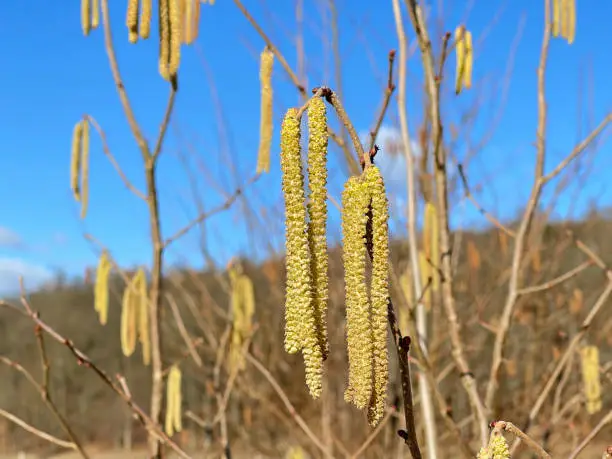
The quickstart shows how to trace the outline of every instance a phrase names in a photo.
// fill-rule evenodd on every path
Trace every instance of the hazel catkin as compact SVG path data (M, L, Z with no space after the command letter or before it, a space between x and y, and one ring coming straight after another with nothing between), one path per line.
M109 277L112 267L107 251L105 249L101 255L97 266L94 293L94 309L98 314L100 323L103 325L107 324L109 300L108 292L109 286Z
M366 185L368 186L371 203L372 235L372 270L370 294L371 300L371 310L370 315L372 339L373 365L373 380L372 396L368 408L368 420L371 425L377 425L384 414L388 381L388 354L387 350L388 332L387 322L389 290L389 233L388 228L389 210L384 181L379 169L375 166L369 166L364 173Z
M372 334L370 318L370 311L365 273L366 265L366 228L369 199L368 186L358 177L353 176L346 181L342 196L342 216L343 260L345 277L346 328L349 368L348 385L344 396L346 401L353 403L358 408L363 409L368 405L372 391Z
M274 58L274 54L266 47L260 55L260 75L261 97L260 122L260 139L257 164L257 173L264 172L269 172L270 166L270 154L273 131L273 102L272 75Z
M139 18L139 0L128 0L126 18L126 25L128 29L128 36L129 42L133 44L137 42L138 38Z
M311 273L313 304L318 342L325 360L329 351L326 322L328 295L328 282L327 219L327 159L328 137L326 107L323 99L318 97L311 101L308 110L309 141L308 146L308 171L309 199L308 205L309 217L308 233L311 262Z
M182 394L181 390L182 380L182 374L180 369L177 365L173 365L169 372L166 385L166 406L165 427L165 431L168 436L172 436L175 432L179 433L182 429Z

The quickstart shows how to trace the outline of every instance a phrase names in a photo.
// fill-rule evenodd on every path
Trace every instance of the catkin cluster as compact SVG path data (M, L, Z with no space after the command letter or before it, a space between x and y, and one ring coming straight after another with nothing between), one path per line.
M88 36L92 29L96 29L99 25L100 19L100 7L99 0L81 0L81 23L83 34L86 36Z
M109 276L112 269L112 265L106 250L101 254L96 271L95 287L94 292L94 308L96 312L98 312L100 324L105 325L107 322L108 315L109 297L108 293L109 287Z
M561 37L567 40L568 44L572 44L575 38L576 16L576 5L575 0L553 0L553 14L552 33L555 38L561 35Z
M326 235L327 211L327 170L326 166L328 141L326 108L323 99L316 97L310 101L308 109L309 144L308 148L309 192L309 203L306 207L305 178L302 170L301 139L301 123L296 109L291 109L286 113L281 130L281 155L282 187L285 201L286 263L287 276L285 314L286 323L285 334L285 348L288 353L302 352L305 364L306 382L312 396L316 398L320 396L323 364L328 352L327 333L325 324L328 294L328 259Z
M258 153L257 172L269 172L270 164L270 153L273 131L273 103L272 80L272 75L274 55L270 49L266 47L260 56L260 74L261 96L260 133L260 140Z
M242 349L243 344L250 334L252 325L252 320L255 310L254 286L251 280L242 270L239 266L231 266L229 272L231 291L232 323L232 334L230 346L230 355L229 360L231 372L244 369L245 361Z
M166 402L165 425L165 431L168 436L172 436L176 432L180 432L182 429L182 399L181 384L182 376L180 368L176 365L173 365L170 370L168 375L166 387Z
M374 166L368 166L360 177L352 177L346 182L342 197L342 214L343 260L345 272L345 296L347 320L347 342L349 362L348 386L345 392L345 399L361 409L368 408L368 419L371 425L376 425L384 414L388 378L387 325L388 297L389 293L388 203L384 183L379 169ZM371 282L369 288L366 281L366 266L367 244L371 244L372 266Z
M121 341L122 351L125 356L131 356L135 349L137 339L141 343L143 362L146 366L150 363L151 353L150 347L149 326L148 293L146 275L143 269L140 268L125 288L122 300L121 331Z
M463 26L458 26L455 31L456 63L456 71L455 90L456 94L460 93L462 89L470 89L472 82L473 55L472 36L471 32Z
M81 218L85 218L88 209L89 187L89 161L90 139L90 124L88 118L85 117L75 125L73 130L71 154L71 163L70 178L71 188L75 200L81 204Z

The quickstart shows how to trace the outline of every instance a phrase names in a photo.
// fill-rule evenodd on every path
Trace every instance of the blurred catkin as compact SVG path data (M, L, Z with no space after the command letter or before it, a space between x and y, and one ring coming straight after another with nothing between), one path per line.
M459 94L463 88L467 89L471 88L473 60L472 33L463 26L458 26L455 31L456 72L455 87L456 94Z
M152 18L152 0L141 0L141 5L140 18L138 22L139 34L142 39L148 39L150 35Z
M107 251L105 249L101 255L97 267L94 294L94 308L96 312L98 312L100 324L105 325L107 322L108 315L109 297L108 293L109 287L109 277L112 267L112 265L109 259Z
M128 357L132 355L135 349L137 336L137 330L138 308L139 304L137 292L135 288L135 284L136 276L134 276L125 287L122 300L121 331L121 345L124 356Z
M437 267L438 267L440 262L439 241L438 218L436 208L431 202L427 202L425 206L424 243L424 249L427 256L433 266L430 272L432 280L431 288L434 292L439 290L440 284L440 278Z
M287 278L286 282L285 327L285 350L292 355L302 349L305 317L309 313L312 295L310 277L310 263L307 230L304 183L302 168L300 140L300 122L297 117L297 109L289 109L286 114L281 129L281 154L282 188L285 202L286 262Z
M584 346L580 351L583 383L583 390L586 400L586 406L588 414L594 414L599 412L602 408L600 374L599 353L597 346Z
M553 37L558 37L559 35L563 38L567 40L568 44L572 44L575 38L576 18L576 4L575 0L553 0L553 4L552 6L553 10L552 33Z
M264 172L269 172L270 166L270 154L273 131L273 100L272 75L274 59L274 55L267 46L260 55L260 78L261 94L260 125L260 140L258 154L257 169L257 173Z
M555 38L559 36L560 26L560 12L561 6L560 4L562 0L553 0L552 4L553 12L552 30L552 34Z
M245 361L242 349L243 344L250 334L255 307L254 289L252 281L246 274L242 273L242 269L238 266L232 266L229 271L231 290L232 322L232 337L230 347L230 365L231 371L238 371L244 369L245 365Z
M138 271L134 280L134 287L136 296L138 327L138 335L141 346L143 362L145 366L149 365L151 357L149 327L149 310L148 293L146 273L142 267Z
M126 21L126 25L128 29L128 36L129 42L133 44L137 42L138 38L138 31L139 9L139 0L128 0L127 6Z
M196 39L198 35L198 31L200 11L200 0L179 0L181 31L181 41L188 45L193 43Z
M90 125L89 121L86 117L82 122L82 140L80 144L81 149L80 156L80 189L81 217L83 220L86 216L88 208L89 194L89 165L90 143Z
M165 431L168 436L172 436L175 432L179 433L182 429L182 401L181 384L182 376L180 368L176 365L173 365L170 370L167 380L165 427Z
M317 97L311 101L308 110L308 117L309 139L308 148L309 222L308 232L311 261L311 275L314 311L318 343L325 360L329 351L326 323L329 279L328 270L327 225L327 160L328 138L326 106L322 98Z
M365 242L367 217L369 202L369 192L367 184L362 181L361 177L354 176L349 178L345 184L342 196L342 217L343 261L345 273L345 292L347 344L349 365L348 386L344 395L345 400L362 409L368 406L372 390L372 363L373 335L370 324L370 311L366 281L366 247Z
M91 6L92 10L91 23L91 27L92 29L96 29L99 25L100 21L100 0L90 0L92 1Z
M81 0L81 24L83 33L85 36L89 35L92 28L91 17L91 0Z
M371 327L373 352L374 378L374 385L368 409L368 420L371 426L377 425L384 413L388 380L388 355L387 351L388 331L387 321L389 292L389 233L388 228L389 210L384 181L379 169L375 166L366 168L365 177L371 198L372 220L372 273L370 293L371 299Z
M73 131L71 149L71 159L70 182L74 198L77 202L81 202L80 183L81 148L83 137L83 121L80 121L75 124Z

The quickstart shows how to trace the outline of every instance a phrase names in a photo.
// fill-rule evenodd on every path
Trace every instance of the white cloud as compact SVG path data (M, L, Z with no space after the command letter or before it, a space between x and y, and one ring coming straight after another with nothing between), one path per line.
M6 227L0 226L0 247L11 248L19 248L23 247L23 241L19 234Z
M19 258L11 258L5 257L0 259L0 295L13 294L19 292L19 277L23 277L26 288L31 291L41 286L53 278L53 272L44 266L29 262Z

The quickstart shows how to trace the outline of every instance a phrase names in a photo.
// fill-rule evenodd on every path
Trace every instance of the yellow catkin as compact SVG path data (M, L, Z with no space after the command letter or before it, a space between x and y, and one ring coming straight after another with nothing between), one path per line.
M572 296L569 302L570 304L570 312L572 315L576 315L580 313L583 307L584 301L582 289L576 288L573 291Z
M121 344L123 354L127 357L131 356L135 350L137 334L137 313L138 301L134 286L134 281L135 277L133 277L124 290L122 301L121 330Z
M79 121L74 127L73 131L71 149L70 184L74 199L78 202L81 202L80 183L80 172L81 150L83 127L83 122Z
M431 284L432 291L438 291L440 286L440 277L437 269L440 263L439 241L438 218L436 208L431 202L427 202L425 206L424 242L424 249L427 256L433 265L434 268L431 269L432 285Z
M92 25L92 29L95 29L99 26L100 22L100 0L92 0L92 18L91 23Z
M505 438L501 433L496 432L492 434L492 435L487 446L481 448L477 456L477 459L510 459L510 454L508 442Z
M588 414L594 414L600 411L602 407L600 378L599 361L599 352L597 346L585 346L580 351L582 371L583 389L586 400L586 406Z
M560 12L561 6L560 4L562 0L553 0L553 5L552 6L553 10L552 33L553 37L557 37L559 36L560 24Z
M107 324L109 300L108 292L109 286L109 277L112 267L107 251L103 251L100 257L97 267L94 294L94 309L98 312L100 324L104 325Z
M91 20L91 0L81 0L81 23L83 34L88 37L92 27Z
M570 45L574 42L575 37L576 19L576 0L568 0L568 31L567 40Z
M169 372L166 385L166 402L165 425L165 431L168 436L172 436L176 432L180 432L182 429L182 401L181 384L182 376L180 368L176 365L173 365Z
M285 207L286 265L285 348L288 353L293 354L302 349L302 336L304 316L310 308L312 294L310 278L310 260L308 244L304 185L300 141L300 122L296 117L297 109L289 109L285 116L281 129L281 155L282 185Z
M168 9L169 16L170 44L169 52L168 69L169 77L172 78L176 76L178 71L180 60L181 34L181 24L179 0L168 0L169 10Z
M384 414L388 381L388 355L387 351L388 331L387 319L388 315L389 283L389 234L388 225L389 215L388 202L383 177L376 165L366 168L365 177L371 198L372 232L372 270L370 294L371 300L371 309L370 313L372 340L374 386L368 408L368 422L374 427L382 418Z
M319 345L325 360L329 351L326 322L328 297L328 286L329 282L328 265L327 228L327 162L328 136L326 106L323 98L316 98L311 101L308 110L308 126L309 132L308 155L308 170L309 200L308 204L309 220L308 232L311 261L311 275L313 298L313 305Z
M159 23L159 70L162 77L166 80L170 81L169 64L171 49L171 37L169 13L169 4L170 0L159 0L158 25Z
M189 46L191 44L196 40L198 35L200 8L200 0L179 0L179 5L181 12L181 22L182 26L181 31L181 41Z
M151 354L149 328L149 300L146 273L141 267L137 272L134 284L137 308L138 332L139 341L141 345L143 364L146 366L150 364Z
M470 89L472 85L473 57L472 33L468 30L466 30L464 35L465 39L465 62L463 74L463 85L465 89Z
M570 23L569 21L570 17L569 13L571 6L572 0L562 0L561 5L561 36L567 40L569 36L569 29Z
M305 451L299 446L293 446L288 449L288 450L285 456L285 459L306 459L307 457Z
M86 217L89 199L89 165L90 143L90 125L89 121L86 117L82 122L82 136L80 157L80 175L81 213L80 215L83 220Z
M272 75L274 58L274 54L266 47L260 55L260 76L261 98L260 123L260 138L257 165L257 173L270 171L270 154L273 131L273 102Z
M362 182L361 177L349 177L345 184L342 196L342 218L343 260L345 275L346 334L349 365L348 386L344 395L345 400L362 409L368 406L372 390L372 334L370 318L370 311L365 273L366 267L366 247L365 243L367 216L369 201L368 186Z
M152 0L141 0L140 11L140 18L138 22L139 34L142 39L148 39L150 35L152 18Z
M232 267L229 272L230 276L231 292L232 318L232 338L230 348L230 367L232 371L239 371L244 369L245 365L245 361L242 349L243 344L251 332L252 323L255 307L254 289L252 281L247 275L242 273L241 267Z
M455 41L456 63L456 67L455 90L456 94L460 93L463 86L464 79L463 74L465 70L465 28L462 26L458 26L455 31Z
M139 0L128 0L126 18L126 23L128 30L128 38L130 43L136 43L138 39L138 32L139 10Z

